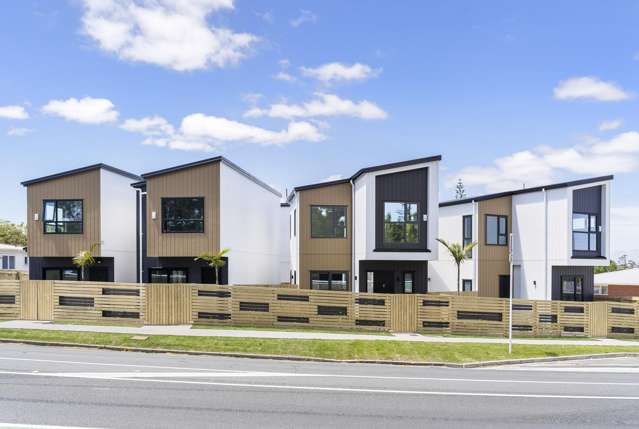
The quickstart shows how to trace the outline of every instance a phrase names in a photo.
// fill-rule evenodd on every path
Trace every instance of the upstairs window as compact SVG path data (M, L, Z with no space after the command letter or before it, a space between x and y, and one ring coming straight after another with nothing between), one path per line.
M43 216L44 234L83 234L83 200L44 200Z
M493 245L506 246L508 243L508 220L507 216L501 215L486 215L486 245Z
M384 243L409 243L414 244L419 243L418 203L413 202L384 202Z
M162 208L162 231L165 233L204 233L204 197L187 197L185 198L162 198L161 202Z
M311 206L311 238L346 238L347 234L346 217L346 206Z
M573 235L573 250L577 251L598 252L598 247L599 236L598 231L598 222L597 215L593 214L579 213L573 213L572 225Z
M466 215L462 217L463 229L462 234L463 236L463 247L464 247L472 243L472 215ZM472 258L472 250L466 253L466 258Z

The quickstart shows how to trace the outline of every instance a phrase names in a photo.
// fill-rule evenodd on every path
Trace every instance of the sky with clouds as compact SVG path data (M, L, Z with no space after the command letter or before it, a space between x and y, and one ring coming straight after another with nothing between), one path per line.
M24 221L26 198L19 181L98 162L140 173L222 154L278 189L348 176L364 166L438 154L443 156L440 199L451 199L457 179L462 178L470 195L613 173L613 251L639 257L639 200L636 189L639 178L639 3L634 1L492 2L451 1L407 2L352 1L144 0L25 0L6 4L0 17L0 154L0 219Z

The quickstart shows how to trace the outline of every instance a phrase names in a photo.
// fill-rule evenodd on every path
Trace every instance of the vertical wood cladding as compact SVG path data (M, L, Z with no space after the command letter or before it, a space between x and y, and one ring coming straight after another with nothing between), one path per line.
M375 243L376 249L403 249L426 250L427 246L427 222L423 221L423 214L428 214L428 168L422 168L403 172L381 175L376 176L375 192L376 194L376 231L376 239ZM409 244L404 243L398 244L394 244L384 243L384 201L393 202L416 202L418 206L419 243Z
M344 271L349 273L349 288L352 287L350 278L352 255L352 230L353 226L352 217L352 192L350 182L304 190L298 192L299 204L299 226L298 230L299 238L299 284L302 289L310 289L310 271ZM311 238L311 213L310 209L312 205L342 205L347 207L347 238Z
M147 253L149 257L193 257L205 252L215 252L219 251L220 199L220 164L217 162L151 177L146 180L147 188L147 209L146 213L147 229ZM161 201L162 197L204 197L204 233L162 233L162 214ZM156 212L156 219L152 219L152 212Z
M510 269L508 255L508 246L486 245L486 215L504 215L508 217L508 240L510 241L510 234L512 230L512 196L507 196L478 202L478 233L477 237L478 243L478 295L485 297L499 297L499 275L509 275Z
M73 256L83 250L89 249L92 245L101 241L100 232L100 168L89 171L32 184L27 187L27 215L29 255L36 257L58 257ZM43 201L49 199L83 199L83 234L44 234L44 224ZM101 249L99 245L94 253L97 257L101 255ZM36 213L40 216L38 221L33 220Z

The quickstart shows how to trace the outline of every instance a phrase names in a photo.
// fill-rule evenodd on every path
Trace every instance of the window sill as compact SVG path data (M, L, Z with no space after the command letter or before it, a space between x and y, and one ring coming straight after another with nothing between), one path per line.
M385 252L389 253L394 252L404 252L423 253L429 253L432 251L429 249L398 249L380 248L376 248L372 250L375 252Z
M584 256L574 255L570 258L573 259L596 259L603 260L608 259L607 257L603 256Z

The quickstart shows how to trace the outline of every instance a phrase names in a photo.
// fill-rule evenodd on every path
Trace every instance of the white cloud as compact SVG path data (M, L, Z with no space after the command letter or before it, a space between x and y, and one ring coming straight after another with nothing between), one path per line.
M273 118L283 118L290 119L298 117L308 118L313 117L344 116L356 117L367 120L384 119L388 116L386 112L372 102L365 100L358 102L341 98L336 95L323 93L315 93L317 98L301 104L296 104L276 103L267 108L261 108L255 107L249 110L245 114L246 117L256 117L267 116Z
M146 117L139 119L127 119L120 127L131 132L136 132L148 136L158 136L174 134L174 128L167 120L159 116L154 116L150 117Z
M314 78L326 83L341 81L353 81L362 80L377 76L381 70L377 70L365 64L357 63L350 65L337 62L332 62L314 68L302 67L300 69L303 75Z
M259 101L259 100L263 98L263 94L259 93L246 93L242 95L242 100L252 106L255 106Z
M315 23L317 20L317 16L312 12L308 10L300 10L300 14L295 18L289 21L290 25L296 28L306 23Z
M274 79L288 82L292 82L296 81L296 78L292 75L284 71L280 71L275 75L273 77Z
M33 132L33 129L27 128L20 128L10 127L7 132L7 136L14 137L23 137Z
M46 113L61 117L71 121L90 124L98 124L116 121L119 115L115 108L114 104L108 99L100 98L85 97L81 99L71 98L64 100L51 100L41 109Z
M446 180L446 186L450 188L454 187L458 178L462 178L466 186L479 186L490 192L494 192L551 183L557 176L574 175L602 175L631 172L639 169L639 133L634 131L619 134L608 140L597 140L587 144L560 148L542 146L512 154L495 160L492 165L468 167L449 175Z
M16 119L21 120L30 118L27 112L24 107L16 105L9 105L7 106L0 106L0 118L12 119Z
M145 1L125 0L83 0L85 7L83 19L84 32L97 41L101 49L115 54L124 59L152 64L180 71L203 69L213 66L222 67L238 62L246 56L250 48L259 38L249 33L238 33L226 28L210 26L206 17L215 12L234 9L233 0L149 0Z
M187 115L182 121L179 130L175 130L163 117L150 117L137 120L128 120L121 126L128 131L139 133L148 137L142 144L152 145L180 150L211 151L224 144L233 143L249 143L263 145L283 145L299 141L319 142L325 138L316 126L308 122L291 122L286 129L274 131L220 117L205 115L201 113Z
M616 84L612 82L605 82L596 77L589 76L583 77L576 77L561 81L554 90L554 97L560 100L591 99L599 101L619 101L628 99L631 95Z
M599 131L606 131L613 130L618 128L623 124L623 120L621 119L615 119L613 120L607 120L600 123L598 127Z
M260 18L267 23L272 24L274 21L274 16L273 12L269 10L269 11L264 12L260 12L258 11L254 12L256 16Z
M329 176L328 176L321 180L321 182L329 182L339 180L340 180L344 177L340 174L333 174Z

